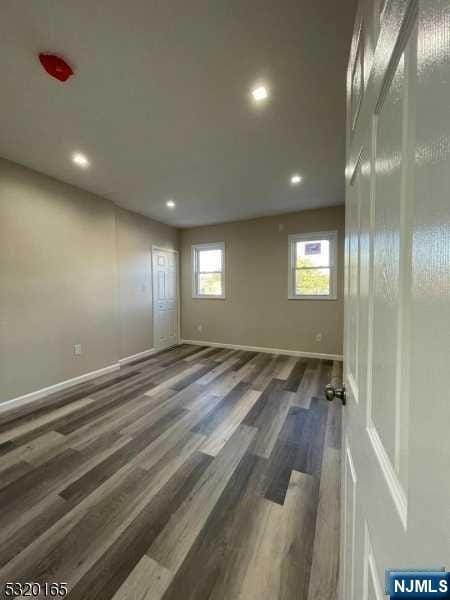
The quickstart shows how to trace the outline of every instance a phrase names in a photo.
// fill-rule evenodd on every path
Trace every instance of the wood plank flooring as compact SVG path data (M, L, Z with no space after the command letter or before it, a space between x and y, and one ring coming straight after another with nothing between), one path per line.
M338 574L339 536L340 405L327 403L322 392L325 383L341 378L341 365L337 362L186 345L182 345L124 366L121 370L39 400L30 407L18 407L0 414L0 598L5 598L5 582L67 583L69 599L124 600L335 600Z

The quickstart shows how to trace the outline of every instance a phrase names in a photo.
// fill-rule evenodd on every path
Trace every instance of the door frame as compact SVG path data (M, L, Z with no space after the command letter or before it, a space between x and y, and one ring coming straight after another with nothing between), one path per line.
M151 251L151 270L152 292L152 344L155 351L158 351L155 346L155 341L154 337L155 329L155 294L154 281L153 260L155 251L160 251L169 252L176 255L176 268L177 272L176 277L176 284L177 288L176 292L177 312L177 340L175 345L169 347L173 347L180 344L181 336L181 332L180 287L180 254L179 250L162 246L156 244L152 244Z

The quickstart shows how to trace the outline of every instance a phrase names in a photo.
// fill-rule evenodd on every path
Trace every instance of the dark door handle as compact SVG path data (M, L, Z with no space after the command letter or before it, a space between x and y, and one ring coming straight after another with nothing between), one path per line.
M331 384L327 384L324 391L326 396L327 400L331 401L335 398L340 399L343 405L346 405L346 393L345 384L341 387L336 387Z

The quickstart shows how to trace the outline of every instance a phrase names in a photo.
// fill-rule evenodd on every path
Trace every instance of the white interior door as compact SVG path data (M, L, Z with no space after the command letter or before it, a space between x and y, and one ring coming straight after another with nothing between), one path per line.
M153 308L154 346L157 351L174 345L178 343L178 254L172 251L155 248L153 248Z
M447 380L450 362L450 0L361 0L357 15L347 78L346 240L345 364L344 373L347 395L343 430L342 517L340 600L383 600L385 568L450 568L450 394Z

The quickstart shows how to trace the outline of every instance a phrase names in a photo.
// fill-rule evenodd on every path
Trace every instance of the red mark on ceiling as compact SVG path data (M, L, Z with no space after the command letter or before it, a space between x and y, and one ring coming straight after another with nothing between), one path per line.
M70 65L64 60L62 58L52 54L39 53L39 59L41 64L48 74L60 81L63 82L67 81L68 78L74 74L74 72Z

